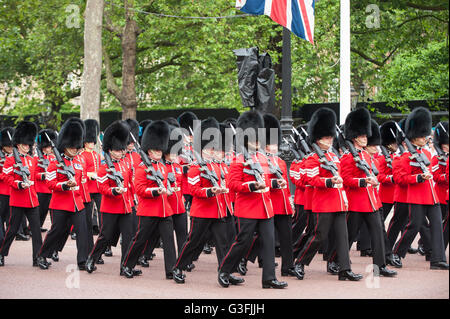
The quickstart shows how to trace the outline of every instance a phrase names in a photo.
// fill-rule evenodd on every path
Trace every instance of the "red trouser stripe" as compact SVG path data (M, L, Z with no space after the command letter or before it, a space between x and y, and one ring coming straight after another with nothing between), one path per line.
M316 237L317 233L318 221L319 214L315 214L317 215L317 219L314 231L314 235L308 246L304 251L302 255L299 259L299 261L302 260L302 259L306 253L309 249L312 243Z

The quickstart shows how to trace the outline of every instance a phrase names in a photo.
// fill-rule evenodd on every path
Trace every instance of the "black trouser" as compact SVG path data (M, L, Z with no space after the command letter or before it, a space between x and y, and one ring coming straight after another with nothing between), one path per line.
M176 214L172 215L173 225L175 233L177 245L177 249L178 255L179 255L187 236L187 213L183 213L181 214Z
M295 242L300 238L304 231L307 224L307 215L304 211L304 206L302 205L297 205L296 203L295 208L295 214L292 221L292 234L293 242Z
M124 266L133 269L135 266L148 240L154 235L155 231L159 231L163 244L165 270L166 274L170 274L176 261L176 253L175 251L173 223L172 217L158 217L138 216L138 228L136 233L133 237L128 247L124 261Z
M226 252L227 244L227 224L225 219L205 218L191 217L191 224L189 233L183 246L179 254L175 267L183 270L187 265L192 263L193 258L196 253L198 248L203 246L207 238L205 237L209 233L213 236L216 244L216 254L218 265L220 265ZM207 230L211 231L207 232Z
M303 234L302 234L296 241L294 237L295 242L293 244L293 254L294 258L297 258L300 251L301 251L305 244L309 236L314 229L314 219L311 214L312 214L310 210L309 210L304 211L304 212L306 224L306 228Z
M448 225L449 211L449 205L447 204L441 204L441 209L443 221L443 231L444 247L445 251L447 247L449 242L449 229Z
M446 261L443 236L442 223L442 216L439 204L434 205L430 205L408 204L408 220L401 237L394 247L393 252L403 258L405 257L408 249L414 240L421 227L424 225L426 218L428 218L430 224L431 246L431 262Z
M390 256L392 253L392 247L390 246L385 226L385 221L394 204L388 203L382 203L382 208L380 212L381 224L383 232L383 235L385 243L385 252L386 256ZM366 223L362 223L359 235L359 250L364 250L371 249L372 246L369 232Z
M70 225L74 225L74 232L78 235L76 236L77 256L77 262L79 265L85 263L88 253L88 246L85 210L73 212L60 210L52 210L52 224L51 228L47 234L38 255L47 258L51 257L53 252L62 249L61 244L67 240L68 232Z
M280 250L282 262L281 270L286 271L293 267L293 258L292 235L292 219L291 215L274 215L274 224L275 228L278 232L278 235L280 243Z
M34 261L37 257L39 249L42 244L42 239L40 230L39 217L39 212L38 207L29 208L10 206L10 212L7 223L7 228L5 232L4 238L0 246L0 255L7 256L9 252L10 247L18 231L22 224L22 221L25 216L28 219L31 231L32 231L32 260Z
M40 225L40 227L42 227L44 223L48 213L50 201L51 199L52 193L37 193L39 205Z
M94 246L89 255L96 262L101 256L104 252L108 246L116 246L117 243L116 238L118 233L122 234L121 254L122 252L121 262L122 263L133 234L132 229L132 214L123 214L101 213L101 219L100 232Z
M85 207L86 228L87 233L88 251L88 252L91 251L94 245L93 235L93 231L92 216L91 214L93 210L92 207L95 203L91 200L92 201L83 203Z
M367 212L348 212L347 224L349 244L349 249L350 249L357 235L362 223L364 222L367 224L369 232L371 238L373 257L373 263L379 267L384 266L385 264L385 244L383 236L382 224L379 210L371 213Z
M260 255L263 260L263 266L262 279L263 281L275 279L275 260L274 237L274 222L273 218L267 219L251 219L238 217L238 233L236 238L224 258L220 267L220 271L227 273L235 272L240 261L249 250L251 244L252 244L254 232L258 232L261 245Z
M92 207L90 207L90 212L88 212L88 215L91 216L92 222L91 220L91 225L93 226L97 226L101 225L101 215L100 211L101 201L102 196L101 193L90 193ZM96 209L94 212L94 204L95 202Z
M310 217L314 219L314 228L309 235L295 263L300 264L309 265L322 243L326 240L331 229L334 229L334 235L335 241L330 245L333 245L338 262L341 270L347 270L351 269L350 265L349 250L349 241L346 222L346 214L342 212L335 212L333 213L312 213Z
M0 194L0 218L1 222L0 227L2 230L4 235L4 233L6 228L5 225L7 222L9 218L9 211L10 213L9 204L9 195L6 195Z
M387 236L390 249L392 249L397 239L399 234L406 224L408 219L408 204L404 203L396 202L394 205L394 213L390 221L387 231Z

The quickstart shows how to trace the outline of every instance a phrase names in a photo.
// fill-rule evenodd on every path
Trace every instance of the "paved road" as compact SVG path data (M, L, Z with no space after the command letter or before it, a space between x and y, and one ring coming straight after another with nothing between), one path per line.
M210 255L202 254L196 263L196 269L187 275L186 283L182 286L173 281L165 279L162 249L155 249L156 256L148 268L143 268L143 275L130 279L119 276L120 248L113 247L114 257L104 257L105 265L98 265L98 270L92 274L76 271L76 246L75 241L69 239L65 248L60 255L60 261L54 263L47 271L31 266L31 241L24 242L16 241L12 245L9 256L5 258L6 266L0 268L0 299L31 298L53 299L68 298L74 299L83 298L139 298L227 299L231 298L258 299L297 299L315 298L322 299L334 298L357 299L361 298L386 299L400 298L405 299L449 299L449 271L429 270L429 263L420 255L408 255L397 278L371 278L370 273L371 258L360 257L354 246L351 251L352 270L365 275L361 282L339 282L336 277L326 274L326 262L322 260L321 255L317 255L309 267L306 267L306 276L303 282L291 277L281 277L279 266L276 271L279 280L286 280L290 286L285 290L261 289L261 271L256 264L248 264L249 271L245 277L245 283L241 286L231 286L226 289L220 287L217 281L217 260L214 252ZM281 265L281 260L277 257L277 262Z

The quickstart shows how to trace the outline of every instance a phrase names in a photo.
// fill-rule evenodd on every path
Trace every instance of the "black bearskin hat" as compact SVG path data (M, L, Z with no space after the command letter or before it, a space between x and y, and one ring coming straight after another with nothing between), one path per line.
M369 111L365 108L359 108L349 113L345 121L344 128L344 135L347 140L351 140L359 136L364 135L368 137L372 135L371 128L371 117Z
M193 112L187 111L185 112L184 112L179 116L177 120L179 123L180 127L185 129L186 131L187 129L190 135L189 126L192 130L193 128L193 124L194 120L198 120L198 118Z
M75 148L79 149L83 148L84 134L84 129L81 123L85 123L83 121L71 120L67 120L62 126L58 136L56 146L59 152L63 153L66 148Z
M237 130L237 135L236 140L237 146L242 142L241 146L247 147L248 139L250 138L260 140L259 133L259 129L264 129L264 121L263 117L260 112L254 110L250 110L252 111L247 111L240 115L235 125L241 130Z
M134 137L138 142L139 140L139 133L140 129L139 128L139 124L136 120L129 118L124 121L128 124L129 128L129 132L130 134L128 143L130 143L134 142L132 137L131 136L132 133Z
M12 136L14 135L15 129L16 128L10 127L6 127L0 130L0 147L10 146L14 146L12 144ZM8 134L9 131L9 136Z
M16 126L14 134L12 137L12 142L14 146L18 145L19 144L26 144L32 146L35 142L38 131L38 128L36 124L32 122L26 121L22 121Z
M407 138L411 140L418 137L425 137L431 134L432 125L432 121L431 112L427 109L423 107L417 107L410 113L406 119L405 124L405 133Z
M124 150L127 148L129 137L129 131L130 133L129 127L125 122L118 120L109 125L104 132L102 148L104 152L108 152L111 150Z
M374 120L372 118L371 123L371 129L372 133L369 137L368 135L367 145L369 146L373 145L372 146L380 145L381 143L380 129L378 123Z
M308 134L310 142L315 142L319 139L323 137L329 136L336 137L336 115L334 111L326 107L322 107L314 112L309 122L307 129Z
M392 144L397 143L396 135L397 136L398 135L398 131L394 121L387 121L381 125L380 130L381 145L387 146L388 145ZM394 136L392 132L394 132L395 136Z
M44 148L51 146L51 144L50 139L56 146L57 133L52 129L44 129L40 131L39 130L38 139L38 146L41 150Z
M446 121L445 122L441 122L436 125L433 138L433 142L438 145L447 144L449 144L449 123L450 122ZM442 127L443 125L444 129Z
M146 127L143 133L142 139L142 143L141 148L146 152L149 150L157 150L166 151L168 146L169 136L169 126L166 122L161 120L156 120L158 121L154 121Z
M265 136L266 140L265 141L266 145L273 144L274 141L278 146L281 142L281 129L279 120L273 115L271 114L265 114L263 115L265 131L266 135ZM274 137L273 134L277 134Z
M197 152L198 145L200 145L202 151L206 147L215 149L216 150L220 149L220 133L219 124L217 120L213 117L209 117L209 118L201 121L200 126L196 126L194 130L194 147Z
M87 119L84 121L86 130L85 138L84 142L87 143L97 143L97 138L100 132L100 127L98 121L94 119Z
M180 127L180 125L177 120L173 117L167 117L169 118L165 118L164 121L166 121L169 125L173 126Z
M167 148L165 151L166 155L167 154L171 153L180 155L183 150L183 144L182 142L183 138L183 134L181 130L178 126L169 125L169 139Z
M66 122L76 122L80 124L82 128L83 139L83 143L84 142L86 134L86 126L84 122L84 121L79 118L75 117L68 118Z
M223 152L227 152L233 149L234 135L232 130L229 124L220 123L219 125L221 137L221 149Z

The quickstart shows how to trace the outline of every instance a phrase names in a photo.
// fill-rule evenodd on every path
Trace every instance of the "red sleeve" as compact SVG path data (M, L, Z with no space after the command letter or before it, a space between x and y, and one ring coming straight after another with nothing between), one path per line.
M360 180L365 178L360 178L354 177L354 171L356 167L356 165L352 155L350 154L346 154L342 156L341 161L341 176L343 180L343 184L348 187L351 188L357 188L361 187L361 183Z
M233 162L230 166L230 172L228 175L227 181L227 185L228 185L230 190L236 192L242 192L247 193L251 192L249 187L249 183L254 182L256 181L246 182L244 182L244 171L243 173L244 166L242 162L238 161L233 161Z
M22 181L16 180L15 181L14 167L12 166L16 163L12 155L6 159L4 164L2 173L4 182L5 182L12 187L19 190L18 183Z
M205 198L209 197L208 194L208 190L213 186L209 187L202 187L201 185L201 181L200 181L202 177L200 175L201 173L198 165L194 165L196 166L191 166L191 167L188 172L188 180L190 192L193 196L201 198Z

